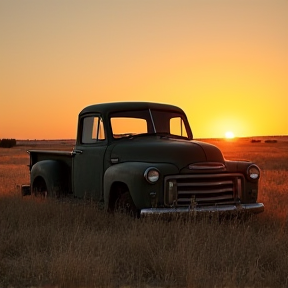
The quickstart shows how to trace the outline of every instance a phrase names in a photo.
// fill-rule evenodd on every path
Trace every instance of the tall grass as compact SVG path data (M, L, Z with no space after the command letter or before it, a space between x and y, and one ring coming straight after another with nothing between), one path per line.
M265 158L261 182L260 201L264 201L266 209L264 213L242 221L234 219L219 220L203 218L197 219L193 218L163 219L148 218L136 220L121 214L110 215L101 210L96 203L48 200L43 201L32 197L21 198L14 185L24 182L29 178L24 147L19 150L0 151L0 287L158 287L288 287L288 220L286 206L288 202L288 171L287 166L288 150L287 146L277 143L274 152L268 155L260 149L265 145L257 147L257 153ZM224 153L241 157L241 146L247 153L255 147L239 139L234 145L221 143ZM276 166L274 158L280 155L284 158ZM11 169L15 164L19 169ZM4 158L5 152L9 157Z

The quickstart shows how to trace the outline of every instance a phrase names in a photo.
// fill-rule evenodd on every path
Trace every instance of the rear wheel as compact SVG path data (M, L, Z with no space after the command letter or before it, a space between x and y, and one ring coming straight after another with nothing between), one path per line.
M52 190L50 186L49 190L45 180L41 177L40 176L36 178L33 183L33 187L32 194L34 194L34 196L46 198L48 197L59 198L62 196L64 196L66 195L62 192L65 191L68 189L63 190L60 186L56 186Z
M42 178L36 178L33 184L33 188L32 193L35 197L47 198L48 194L48 191L46 183L44 179Z

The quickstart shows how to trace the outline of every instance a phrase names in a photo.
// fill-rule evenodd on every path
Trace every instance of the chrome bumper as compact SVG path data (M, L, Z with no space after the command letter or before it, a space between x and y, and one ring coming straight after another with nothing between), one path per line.
M254 203L250 204L245 204L213 206L198 207L192 208L188 207L168 208L151 208L141 209L141 210L140 214L143 216L151 214L157 214L190 213L207 213L228 212L248 212L256 214L256 213L260 213L264 211L264 204L262 203Z

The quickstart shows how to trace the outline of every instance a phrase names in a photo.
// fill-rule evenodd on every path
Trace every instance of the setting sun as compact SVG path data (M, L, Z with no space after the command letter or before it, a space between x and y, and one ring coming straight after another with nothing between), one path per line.
M234 133L230 131L228 131L225 133L225 137L229 139L235 138L234 137Z

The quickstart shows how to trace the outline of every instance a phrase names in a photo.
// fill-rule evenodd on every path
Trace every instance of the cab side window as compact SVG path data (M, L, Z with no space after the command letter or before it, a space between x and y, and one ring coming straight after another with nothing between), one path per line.
M81 141L83 144L98 143L96 142L101 141L105 140L105 134L103 122L102 118L98 116L88 116L83 119L82 128L82 134Z

